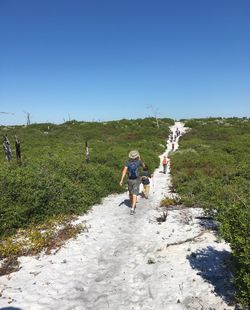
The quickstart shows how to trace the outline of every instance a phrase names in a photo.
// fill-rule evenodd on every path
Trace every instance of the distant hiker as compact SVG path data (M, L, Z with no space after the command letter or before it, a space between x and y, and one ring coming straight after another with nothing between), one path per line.
M147 200L149 196L150 186L150 179L153 175L149 173L148 167L146 164L143 169L143 170L140 175L141 177L141 181L143 185L143 195Z
M175 143L172 143L172 151L174 151L175 147Z
M173 132L171 130L170 136L169 140L170 138L170 142L174 141L173 140Z
M128 172L128 183L129 197L131 205L131 209L130 214L134 214L135 212L136 205L137 199L137 195L139 195L140 180L139 169L140 166L145 167L144 163L140 160L140 156L138 151L136 150L131 150L128 156L129 158L128 162L127 160L123 169L121 178L120 182L120 186L124 185L123 184L123 180Z
M166 174L167 166L167 158L165 155L162 162L163 168L163 173Z

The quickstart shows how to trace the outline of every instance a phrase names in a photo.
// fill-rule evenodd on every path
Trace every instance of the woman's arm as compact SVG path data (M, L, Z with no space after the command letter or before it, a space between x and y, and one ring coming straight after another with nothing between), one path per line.
M122 186L124 178L125 178L127 171L128 167L126 165L123 169L121 178L120 182L120 186Z

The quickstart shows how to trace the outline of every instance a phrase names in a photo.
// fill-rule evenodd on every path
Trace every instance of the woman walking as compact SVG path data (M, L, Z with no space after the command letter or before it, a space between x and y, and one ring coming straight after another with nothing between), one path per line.
M139 195L140 179L139 168L140 166L145 167L144 163L140 160L140 156L138 151L136 150L132 150L129 154L128 156L129 158L126 162L123 169L121 178L120 182L120 186L122 186L126 174L128 174L128 183L129 197L131 205L131 209L130 213L131 215L135 213L137 199L137 195Z

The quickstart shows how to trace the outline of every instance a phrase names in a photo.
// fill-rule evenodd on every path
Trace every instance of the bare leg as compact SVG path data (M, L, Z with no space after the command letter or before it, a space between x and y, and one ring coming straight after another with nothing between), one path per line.
M132 195L132 209L135 209L136 208L137 196L138 195Z
M132 208L133 199L133 195L131 194L129 194L129 198L131 206Z
M136 205L137 199L137 195L133 194L132 197L132 202L130 214L134 214L135 212Z
M163 165L163 169L165 171L163 171L165 175L166 173L166 171L167 165Z

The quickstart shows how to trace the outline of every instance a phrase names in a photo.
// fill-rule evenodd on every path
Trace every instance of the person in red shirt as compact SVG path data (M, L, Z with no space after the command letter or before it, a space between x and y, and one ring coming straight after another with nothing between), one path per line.
M167 158L165 155L162 162L163 168L163 173L166 174L167 166Z

